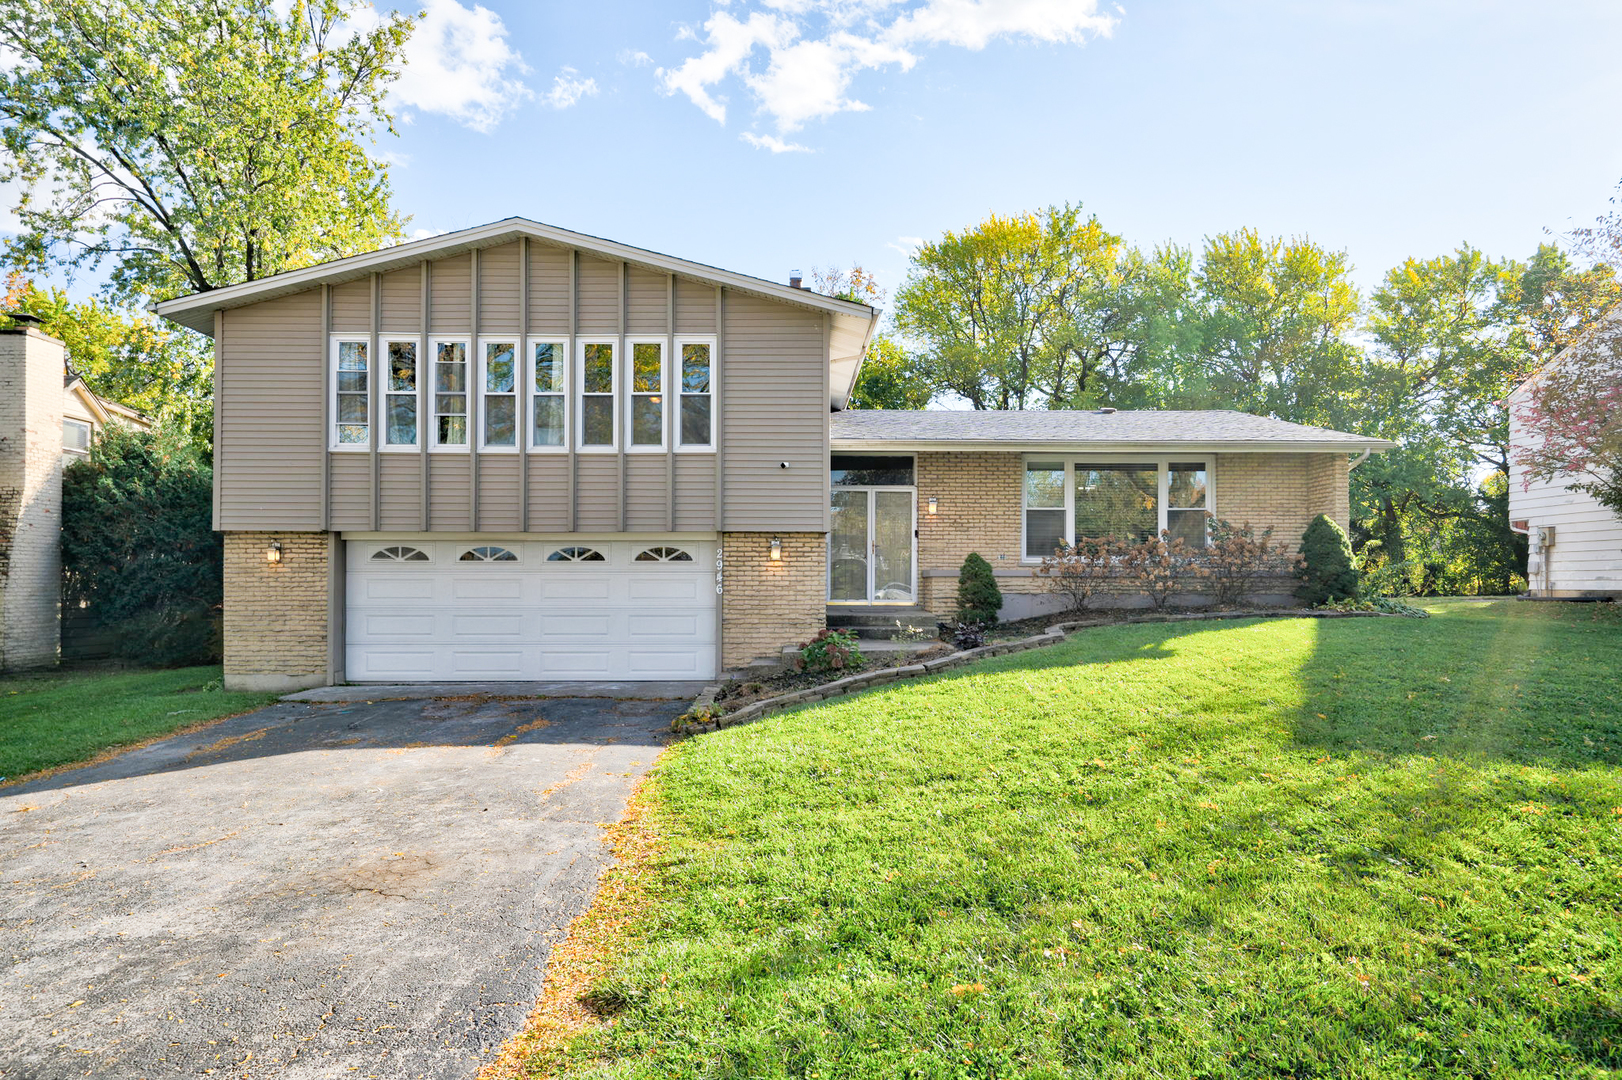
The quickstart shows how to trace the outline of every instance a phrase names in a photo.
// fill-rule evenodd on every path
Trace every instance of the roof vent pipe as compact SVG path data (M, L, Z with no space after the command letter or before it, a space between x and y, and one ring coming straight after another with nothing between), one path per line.
M789 280L789 287L796 289L801 289L802 273L797 269L792 271Z
M1105 406L1100 408L1096 411L1100 414L1107 415L1117 413L1117 408L1109 406Z

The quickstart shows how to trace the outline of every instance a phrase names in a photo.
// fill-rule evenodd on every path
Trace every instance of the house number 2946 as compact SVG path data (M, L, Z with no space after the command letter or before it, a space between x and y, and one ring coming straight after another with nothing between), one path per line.
M715 563L715 591L719 596L723 591L723 577L724 555L722 548L717 548Z

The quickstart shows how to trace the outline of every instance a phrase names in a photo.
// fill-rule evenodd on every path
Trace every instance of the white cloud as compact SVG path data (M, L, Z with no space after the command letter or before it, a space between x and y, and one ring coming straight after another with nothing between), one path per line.
M641 67L653 63L652 57L647 52L639 50L623 49L616 54L616 61L624 66Z
M892 249L909 258L925 243L923 237L909 236L898 236L894 241L886 243L886 247Z
M718 10L703 24L701 33L684 26L677 39L699 41L702 50L679 67L655 72L666 94L683 93L709 117L725 124L727 101L716 89L734 77L750 91L759 113L769 117L780 135L792 133L811 121L844 112L869 110L869 105L848 95L852 80L864 70L893 65L905 72L917 64L922 49L946 46L978 50L999 39L1078 45L1089 37L1109 34L1118 16L1099 13L1097 0L754 0L763 8L741 16Z
M762 136L747 132L743 132L740 139L757 148L770 150L773 154L789 152L813 152L811 148L800 144L787 142L775 136L769 135Z
M584 97L597 95L598 88L593 78L580 78L578 73L573 67L566 67L555 77L553 88L545 95L544 100L552 108L561 110L569 108L576 104Z
M529 70L507 40L508 32L500 16L481 5L465 6L455 0L423 0L424 13L406 47L406 62L399 80L393 85L391 97L396 107L411 107L421 112L445 115L476 131L488 132L498 125L505 115L534 94L521 79Z

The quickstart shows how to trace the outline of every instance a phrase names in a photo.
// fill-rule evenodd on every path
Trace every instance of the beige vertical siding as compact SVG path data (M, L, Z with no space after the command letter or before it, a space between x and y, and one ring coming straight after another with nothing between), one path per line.
M423 464L418 454L378 454L376 469L366 453L329 453L323 414L328 378L321 289L229 311L221 319L218 368L219 402L218 515L222 530L420 528ZM826 513L824 317L792 306L736 294L730 299L717 406L726 419L727 529L821 531ZM580 455L571 518L569 463L566 455L481 456L480 526L491 530L523 528L523 464L530 466L528 528L543 530L611 530L666 531L673 500L677 528L708 530L717 524L716 461L711 454L676 454L674 495L668 489L670 462L665 454L625 455L623 492L620 455ZM578 305L580 335L609 335L619 332L622 263L580 255L577 298L569 294L573 251L533 240L527 244L530 326L533 334L567 333L571 310ZM479 325L485 334L516 334L521 320L519 245L513 242L479 252ZM428 334L467 334L474 326L472 257L465 254L432 262ZM429 455L430 527L465 532L471 521L469 459L461 454ZM387 336L423 334L421 265L382 275L380 327ZM627 332L662 335L669 328L669 277L633 268L627 280ZM716 287L677 278L675 313L678 334L716 334ZM366 278L331 287L334 331L364 335L372 328L372 281ZM331 474L323 518L323 476ZM432 373L424 356L424 383Z
M667 528L667 463L665 454L643 455L627 455L626 470L626 528L633 531L659 531Z
M529 467L530 498L529 502L530 530L540 532L550 531L559 532L566 531L569 523L569 509L568 505L569 485L568 475L569 461L567 456L559 454L531 455Z
M583 454L578 457L577 511L577 528L581 531L618 531L620 492L619 459L615 454Z
M496 531L521 531L520 492L520 462L517 454L483 454L480 459L479 496L479 526L481 530Z
M369 333L372 326L371 299L371 277L348 282L332 287L333 332L345 333Z
M457 257L436 261L432 265L431 332L442 334L468 333L471 328L471 255L462 255Z
M481 250L479 254L478 267L480 282L479 294L480 310L479 327L481 335L517 333L520 328L519 244L513 243Z
M323 461L327 453L323 418L325 371L321 290L316 289L224 313L216 385L219 398L215 480L219 494L217 529L228 531L260 528L321 530Z
M570 326L570 274L571 250L531 240L528 245L530 262L529 283L531 332L538 334L567 334Z
M333 530L364 530L372 528L371 466L369 454L345 451L330 453L331 502L330 511Z
M824 321L820 314L733 293L728 298L725 354L722 358L722 407L725 412L725 529L730 531L783 530L819 531L825 528L827 494L826 427L828 421Z
M628 333L649 334L662 334L668 331L668 276L632 268L629 277L629 310L627 327Z
M717 289L706 284L678 278L676 290L677 330L678 334L714 334L716 330Z
M421 293L421 271L418 266L407 269L384 273L382 284L382 312L381 327L384 332L390 334L416 334L420 325Z
M714 527L714 481L715 469L713 455L698 455L682 454L677 456L675 493L676 527L680 530L708 530Z
M470 503L469 464L467 455L459 453L429 454L430 470L430 527L435 530L466 532L470 520Z
M618 333L619 328L619 289L618 276L621 264L581 254L579 262L579 330L581 334L598 335Z
M421 454L412 453L385 453L380 455L380 527L385 530L418 530L421 525Z

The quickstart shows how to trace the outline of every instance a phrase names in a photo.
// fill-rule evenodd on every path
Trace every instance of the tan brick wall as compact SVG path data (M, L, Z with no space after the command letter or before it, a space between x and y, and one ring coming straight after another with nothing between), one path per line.
M338 544L325 533L277 532L229 532L224 535L224 678L228 689L287 690L326 684L329 673L329 575ZM273 539L283 546L279 564L268 563L265 553Z
M65 350L61 342L32 329L13 329L0 333L0 672L55 666L59 659L61 572L60 548Z
M768 557L772 533L726 533L722 535L723 567L722 617L722 667L731 670L761 659L779 659L784 645L797 645L825 626L827 538L824 533L781 533L782 560L774 562Z
M1019 453L978 451L917 454L920 602L928 611L945 616L955 610L958 569L969 551L979 552L999 573L998 586L1006 594L1031 594L1044 592L1044 583L1021 564L1023 455ZM1249 524L1258 531L1272 526L1275 540L1296 548L1307 525L1318 513L1328 513L1345 527L1349 522L1347 460L1345 454L1247 454L1217 454L1211 466L1215 514L1238 525ZM938 498L937 514L927 514L928 498Z

